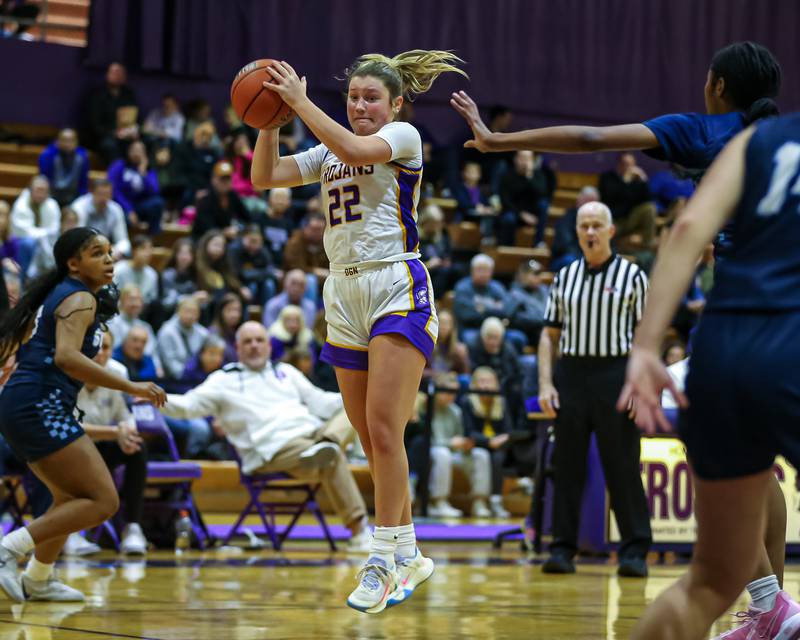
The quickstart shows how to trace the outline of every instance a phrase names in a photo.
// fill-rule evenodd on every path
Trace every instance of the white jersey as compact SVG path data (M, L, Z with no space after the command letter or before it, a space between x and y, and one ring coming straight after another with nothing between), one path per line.
M390 163L352 167L344 164L323 144L294 156L305 184L320 182L324 209L327 213L327 224L324 236L324 247L333 269L371 261L393 262L420 258L417 225L417 208L422 171L422 145L420 135L412 125L402 122L392 122L381 128L375 135L386 141L392 150Z

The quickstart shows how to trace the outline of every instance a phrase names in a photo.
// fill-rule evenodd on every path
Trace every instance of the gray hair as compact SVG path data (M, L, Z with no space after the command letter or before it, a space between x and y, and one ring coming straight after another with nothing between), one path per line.
M202 343L200 351L202 351L208 348L218 348L224 350L226 346L226 342L221 336L214 334L209 334Z
M481 325L480 332L480 336L484 339L492 330L499 332L501 339L505 334L505 327L502 321L498 318L492 316L485 319Z
M591 214L593 213L602 215L606 218L609 225L613 225L613 220L611 212L608 206L601 202L594 201L596 202L588 202L580 207L577 212L577 218L579 219L582 213Z
M494 270L495 264L494 260L488 255L483 253L479 253L473 257L470 263L470 268L472 269L478 266L488 266Z

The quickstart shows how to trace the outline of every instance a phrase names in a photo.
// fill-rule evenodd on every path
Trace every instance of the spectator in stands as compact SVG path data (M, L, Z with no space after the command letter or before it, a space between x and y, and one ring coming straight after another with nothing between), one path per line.
M131 259L123 261L116 266L114 279L118 287L122 288L129 284L135 284L139 290L146 308L159 299L159 289L158 274L150 264L152 258L153 248L152 240L147 235L138 235L133 238L132 244Z
M150 111L143 125L143 132L163 144L174 145L182 141L185 120L175 96L171 94L164 94L161 99L161 106Z
M213 168L220 157L219 151L212 147L212 141L215 135L215 129L212 123L206 122L196 127L190 139L181 143L176 147L174 156L175 172L179 181L184 186L183 204L194 204L196 198L205 195L210 185L210 181Z
M33 41L34 37L27 32L34 24L40 12L41 7L26 0L2 0L0 3L0 37L12 38L27 41Z
M157 371L155 363L152 357L145 353L150 337L146 328L138 324L131 327L123 339L121 344L113 350L113 358L124 365L127 371L129 379L133 381L154 381L160 378Z
M138 138L139 133L136 121L138 117L138 104L134 91L127 86L127 72L124 66L116 61L108 66L105 85L94 90L90 96L88 104L89 134L88 141L91 148L99 151L108 164L123 155L126 145Z
M192 357L198 354L209 333L208 329L199 324L200 312L200 306L194 298L190 296L179 299L176 312L160 329L157 335L158 349L160 358L164 366L164 374L173 381L181 378L187 363Z
M523 375L519 360L519 354L510 341L505 339L506 329L502 321L497 318L491 317L484 320L480 330L479 338L474 344L468 344L471 364L474 368L487 367L492 369L499 380L500 387L507 402L507 413L512 423L517 424L520 420L523 409L521 390Z
M543 326L549 291L549 287L543 284L541 279L542 265L534 259L520 263L515 280L510 289L509 294L510 299L508 315L510 328L518 330L525 334L528 344L534 345L538 344L540 332Z
M430 275L432 284L437 297L444 296L465 273L460 264L454 263L452 259L452 248L450 238L444 223L444 215L440 207L436 205L427 205L422 209L419 219L419 236L420 242L419 251Z
M179 217L178 211L183 202L185 187L180 176L178 165L175 159L175 152L171 147L163 146L156 149L153 155L153 165L157 178L161 195L164 200L164 214L162 218L162 222L177 222Z
M108 170L108 178L112 185L114 199L123 209L130 225L135 227L142 223L147 223L150 235L157 235L160 230L164 207L164 201L160 194L157 173L150 165L146 147L142 141L132 141L127 150L125 159L120 158L112 163Z
M219 369L225 364L225 353L226 343L219 335L208 334L203 342L199 352L191 357L187 363L177 386L184 392L191 390L203 382L210 374Z
M539 247L545 246L544 237L549 208L547 179L543 170L535 168L535 157L533 152L529 150L515 151L512 171L507 171L500 182L499 193L502 204L503 212L499 219L498 240L501 245L515 245L515 229L525 226L535 227L534 246Z
M115 261L130 255L131 247L126 221L125 213L120 205L112 199L113 189L111 182L105 178L92 179L90 193L81 196L72 203L71 207L77 213L79 226L90 226L96 228L112 242Z
M470 370L469 355L466 345L458 340L458 332L453 314L447 309L438 310L439 326L438 338L430 362L430 368L432 372L437 373L453 372L457 374L468 374Z
M154 362L158 378L163 378L163 371L156 347L157 343L152 326L141 318L144 307L141 291L136 284L130 283L120 288L119 313L106 324L114 337L114 349L120 348L131 327L141 327L149 337L145 342L145 352Z
M634 153L626 152L619 155L616 169L602 173L600 177L599 190L602 202L610 208L616 230L616 240L620 250L626 251L651 250L655 236L655 226L656 208L648 185L647 176L643 169L637 165Z
M50 187L48 179L44 176L38 175L33 177L28 188L23 190L12 206L11 217L12 233L21 238L32 238L37 239L57 230L60 223L60 208L58 204L50 195Z
M259 220L267 209L267 203L262 194L256 191L253 186L250 177L251 164L253 152L248 135L242 132L235 135L230 144L227 156L233 167L231 179L231 186L233 190L240 198L251 214L258 214Z
M681 171L679 167L672 164L670 169L659 171L650 177L648 185L659 216L668 216L678 201L681 205L691 197L694 192L695 185L691 178L679 178Z
M197 291L197 277L195 265L194 245L190 238L179 238L174 243L172 253L166 266L161 275L161 302L164 313L171 315L176 308L179 298L183 296L193 296L200 305L208 303L208 294L204 291Z
M224 358L225 363L233 362L237 360L236 345L236 333L243 322L243 306L241 298L234 293L225 293L218 303L213 321L210 328L211 333L223 339L225 343Z
M242 470L246 473L286 472L299 479L320 482L352 536L350 543L352 548L366 548L371 541L367 528L367 510L343 452L354 431L343 413L341 394L326 392L313 386L299 371L285 363L271 364L269 336L264 326L255 322L246 322L237 333L238 363L233 363L214 373L200 386L184 395L169 394L167 404L162 410L166 415L185 418L212 415L217 417L242 461Z
M87 193L89 173L89 159L86 150L78 144L77 133L73 129L65 128L58 133L56 141L50 144L39 156L39 170L41 174L47 177L50 182L53 197L61 207L68 205L79 196Z
M139 435L133 418L125 403L124 394L116 390L85 384L78 395L78 402L83 415L82 424L87 433L95 443L111 473L119 466L124 466L123 483L120 489L121 502L124 506L124 527L120 548L121 553L142 555L146 553L148 544L140 525L147 472L147 451L143 441ZM102 345L94 359L101 367L106 367L110 359L112 348L112 337L106 332L103 336Z
M195 261L196 265L198 289L208 292L211 302L215 302L226 292L236 292L249 302L251 295L250 290L243 286L234 272L227 250L227 241L225 235L220 231L212 229L204 234L198 242Z
M228 160L221 160L215 164L212 171L211 186L210 190L198 200L196 217L192 229L192 236L195 240L212 229L221 230L228 240L234 240L239 234L245 225L250 222L250 214L235 191L231 187L231 178L233 171L233 166Z
M264 245L264 239L261 227L255 224L250 224L245 229L240 239L232 243L229 251L231 259L238 277L242 284L250 290L252 295L251 303L261 306L274 295L277 288L276 269L271 255Z
M668 367L686 358L687 356L685 343L682 341L673 339L665 344L662 350L662 359L666 366Z
M290 304L302 307L306 327L313 327L317 316L317 306L306 296L307 284L307 279L303 271L299 269L292 269L285 274L283 284L283 291L266 302L263 313L263 322L265 326L271 326L277 319L282 309Z
M14 234L11 227L10 212L10 208L7 202L0 200L0 261L5 269L12 269L18 272L19 266L22 240Z
M467 329L478 329L486 318L491 317L506 318L509 300L507 291L500 282L493 280L494 260L486 254L478 254L470 261L470 276L462 279L455 287L454 314L463 333Z
M55 232L42 237L38 241L34 250L32 259L27 271L27 278L34 278L55 267L55 260L53 252L54 245L59 236L69 230L79 225L79 221L78 214L70 207L63 207L61 211L61 220L59 229Z
M464 163L461 174L461 181L456 184L453 189L453 197L457 200L456 220L461 221L466 221L478 223L486 244L494 243L495 231L495 218L499 212L491 203L485 189L480 186L482 166L477 160Z
M323 236L326 225L326 217L322 214L308 214L301 229L294 230L285 247L283 257L283 265L285 270L300 269L306 273L315 275L321 285L327 277L329 272L329 260L323 245Z
M577 232L577 210L586 203L600 201L599 191L594 186L584 186L577 195L575 206L567 210L555 225L555 233L551 248L551 259L550 268L554 273L582 256L582 251L579 244Z
M503 468L508 452L510 436L513 429L513 421L504 396L496 393L502 389L494 369L484 366L478 366L473 373L470 385L471 392L460 401L464 422L466 437L472 441L475 447L487 450L491 457L491 493L488 514L484 505L473 503L473 515L479 517L509 518L510 514L504 508L502 498L502 476ZM483 391L492 393L488 395L477 393Z
M223 147L217 131L216 125L212 116L211 104L206 100L201 98L197 98L185 104L186 120L183 135L184 140L193 140L196 129L209 123L214 129L210 145L220 156Z
M277 320L270 325L269 330L272 355L271 360L276 361L282 360L288 352L294 349L305 349L311 353L313 365L315 346L312 332L305 324L303 312L301 308L295 305L288 305L280 311Z
M260 220L264 228L265 237L269 251L275 260L276 264L283 264L283 255L285 246L294 227L293 219L291 214L292 192L289 188L274 188L269 191L267 213L266 217Z
M463 415L457 400L459 385L456 375L452 373L446 373L436 376L436 386L449 389L449 392L438 391L434 401L434 411L431 423L431 445L430 494L432 503L427 514L433 517L461 517L464 513L450 505L448 498L451 492L453 467L457 466L466 470L470 478L472 505L471 511L473 517L482 518L493 516L487 505L492 488L492 461L488 448L476 447L474 441L465 435Z

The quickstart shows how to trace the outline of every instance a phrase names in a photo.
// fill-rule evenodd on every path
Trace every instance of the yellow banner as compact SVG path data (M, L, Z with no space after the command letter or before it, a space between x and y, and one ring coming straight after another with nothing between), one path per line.
M694 543L696 536L696 523L694 517L694 498L689 467L686 461L684 447L681 441L675 438L642 438L640 470L651 515L651 524L654 543ZM800 543L800 494L796 488L797 471L780 456L775 462L775 470L785 497L787 506L787 543ZM606 494L606 541L619 542L620 536L616 521L611 515L608 494Z

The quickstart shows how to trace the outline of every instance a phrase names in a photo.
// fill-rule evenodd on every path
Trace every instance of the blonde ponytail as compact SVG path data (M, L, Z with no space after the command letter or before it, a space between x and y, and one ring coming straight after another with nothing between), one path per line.
M389 90L392 99L402 95L410 98L429 90L437 77L444 72L456 72L468 78L468 74L454 64L465 62L451 51L433 50L414 50L401 53L391 58L381 54L375 53L362 55L346 72L347 81L354 77L373 76L381 80Z

